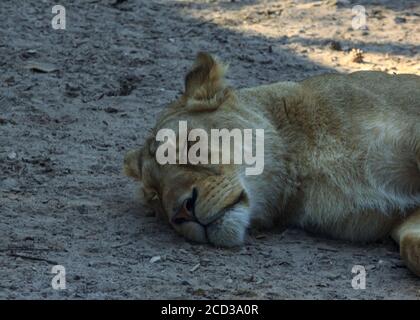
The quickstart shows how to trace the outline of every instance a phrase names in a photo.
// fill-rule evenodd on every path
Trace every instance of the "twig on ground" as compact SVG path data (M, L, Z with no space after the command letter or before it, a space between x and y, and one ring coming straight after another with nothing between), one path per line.
M36 261L43 261L53 265L57 265L60 264L56 262L51 260L37 257L30 256L18 254L12 253L9 254L9 256L19 258Z

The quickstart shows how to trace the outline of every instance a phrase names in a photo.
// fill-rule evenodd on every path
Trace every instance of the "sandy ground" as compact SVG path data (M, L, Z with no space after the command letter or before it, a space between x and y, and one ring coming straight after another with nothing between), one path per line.
M121 174L122 157L126 150L141 145L158 112L182 91L184 74L198 50L211 51L230 63L229 79L234 86L243 87L285 80L298 80L323 72L373 69L391 72L420 74L420 7L418 1L251 1L202 1L90 0L60 1L67 8L67 30L53 30L51 8L57 1L1 0L0 8L0 298L159 298L231 298L280 299L285 298L368 299L420 299L420 282L402 264L395 244L389 240L369 245L353 244L321 238L296 230L251 235L244 247L232 251L187 243L136 200L136 185ZM56 263L66 267L67 290L56 291L51 288L51 269ZM352 30L352 9L354 4L363 4L367 11L367 30ZM352 265L365 265L367 272L366 290L354 290L351 285ZM364 50L358 63L352 49ZM151 257L159 256L161 260L151 263Z

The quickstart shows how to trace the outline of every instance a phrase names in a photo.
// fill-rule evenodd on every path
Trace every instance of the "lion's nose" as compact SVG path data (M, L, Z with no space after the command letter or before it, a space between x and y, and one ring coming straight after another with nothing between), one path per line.
M194 210L195 208L195 203L197 199L198 193L196 188L193 188L191 197L185 199L180 207L172 218L172 223L175 224L180 224L189 221L196 221Z

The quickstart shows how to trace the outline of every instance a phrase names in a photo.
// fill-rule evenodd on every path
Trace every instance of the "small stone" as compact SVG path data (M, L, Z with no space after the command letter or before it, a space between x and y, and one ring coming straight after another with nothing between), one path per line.
M44 73L48 73L55 72L59 70L55 65L49 63L39 62L32 62L28 64L27 63L26 68L31 70L35 72Z
M189 270L191 271L189 272L194 272L195 271L200 267L200 263L197 264Z
M10 152L7 157L9 158L7 159L13 160L17 158L17 156L16 152L12 151L14 152Z
M113 107L108 107L103 110L107 113L118 113L119 111L119 110Z
M155 263L161 260L162 259L161 256L154 256L150 259L150 263Z
M326 283L319 283L315 285L318 287L325 288L330 286Z
M7 197L12 200L16 200L20 197L16 194L7 194Z
M330 50L331 49L337 51L341 51L342 49L341 43L337 41L334 40L329 43Z
M18 188L19 184L17 180L13 178L7 178L1 181L0 182L0 189L7 190L13 190L17 188Z
M400 24L406 23L407 21L407 19L403 17L397 17L394 19L395 23Z
M80 88L77 84L71 83L67 83L65 86L65 95L73 98L78 96L79 94Z
M79 205L81 206L77 206L76 208L80 215L81 214L86 214L88 213L88 209L86 205Z
M206 266L210 265L212 261L211 260L206 258L202 258L201 260L200 258L200 265L202 266Z
M194 295L201 296L206 296L206 294L207 294L205 290L201 288L199 288L197 289L192 292Z

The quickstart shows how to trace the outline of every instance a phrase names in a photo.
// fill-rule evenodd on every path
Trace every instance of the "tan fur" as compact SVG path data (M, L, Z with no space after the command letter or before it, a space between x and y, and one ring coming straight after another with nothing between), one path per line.
M401 256L407 265L410 270L420 277L420 209L411 215L406 219L404 219L394 227L391 234L393 239L400 245L400 250Z
M138 163L140 156L141 158L141 154L140 150L130 150L126 155L124 159L124 167L123 165L124 174L137 180L141 180L141 174L140 169Z
M420 77L413 75L390 75L379 72L358 72L347 75L329 74L310 78L301 82L285 82L234 91L223 82L224 69L211 55L200 53L186 80L185 93L164 112L157 122L154 133L161 128L170 128L177 131L178 121L187 120L190 128L201 128L209 132L213 128L265 129L265 171L260 176L244 176L244 165L158 165L154 157L157 146L153 134L141 151L127 154L125 173L142 180L146 197L153 200L152 206L158 211L164 212L170 220L194 187L198 192L195 215L200 223L190 222L172 226L189 239L224 246L240 245L249 226L271 227L275 224L286 226L293 225L337 238L359 241L371 241L389 235L391 231L409 221L411 233L397 232L403 258L415 273L420 270L420 219L410 216L420 205Z

